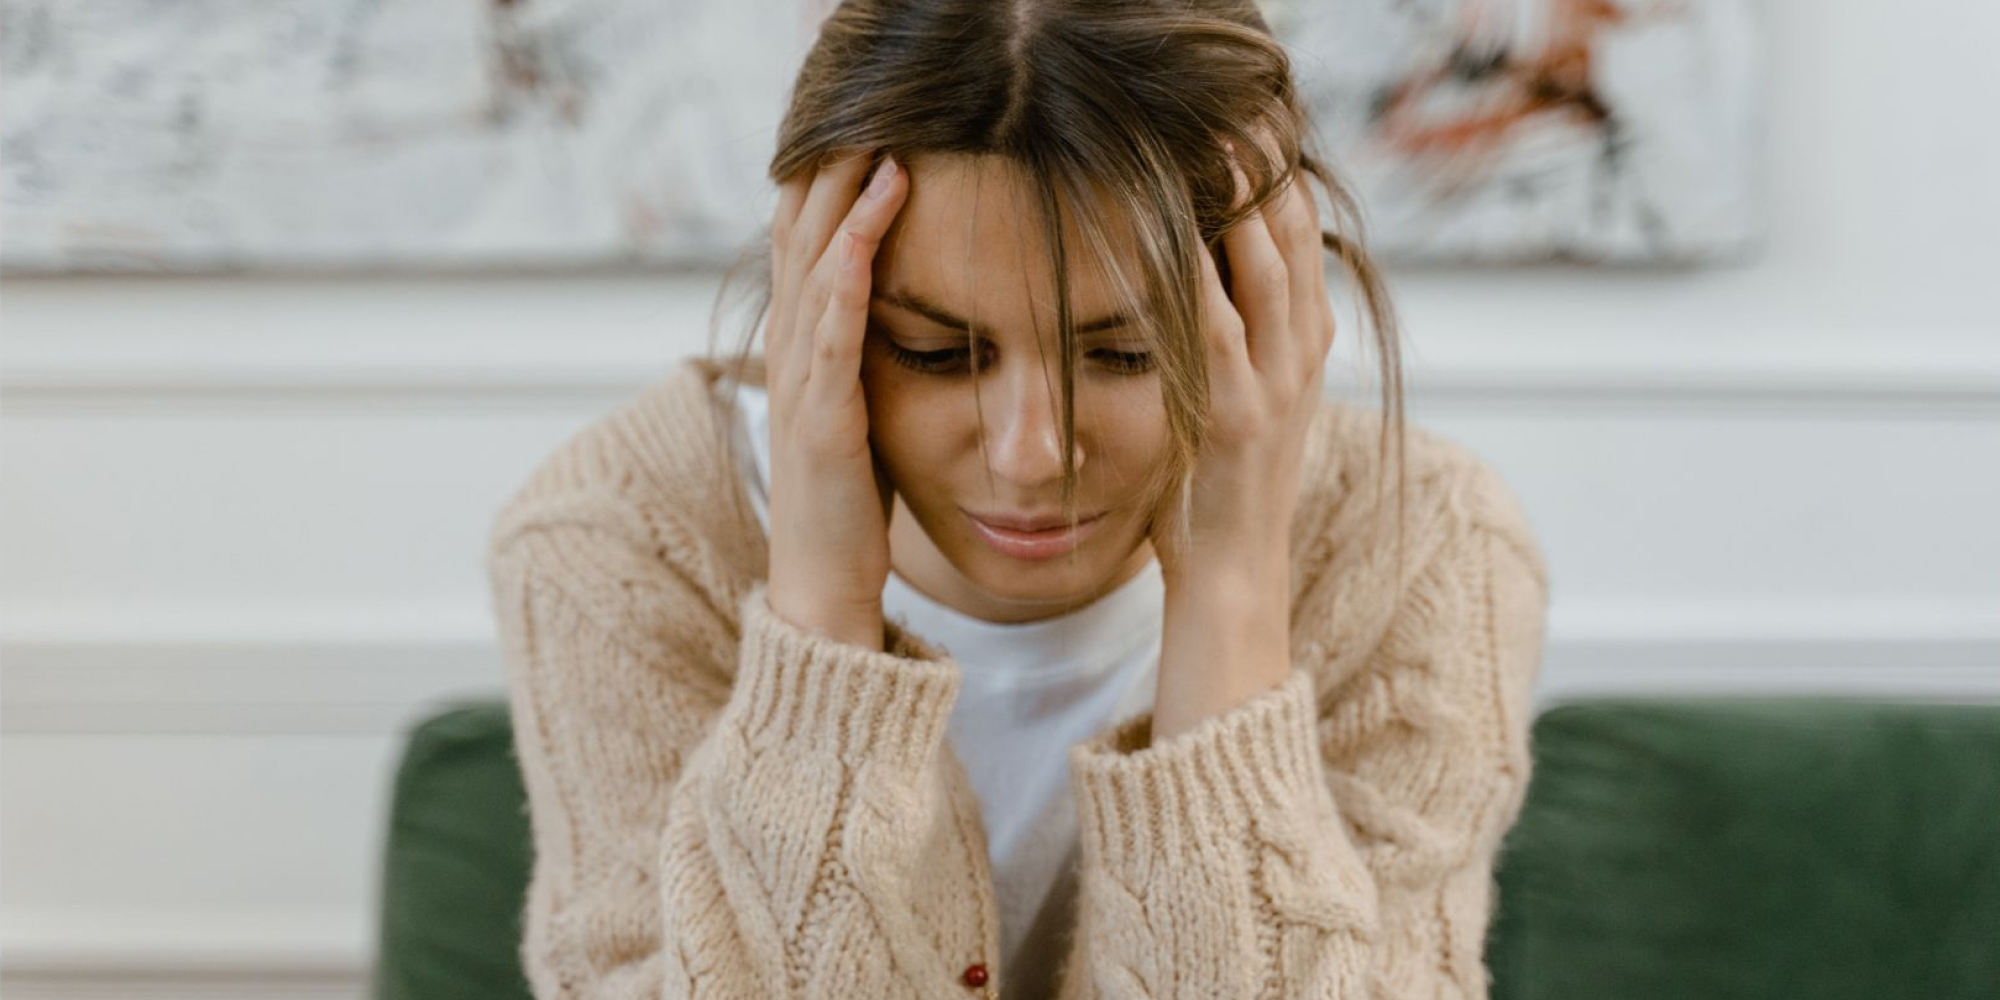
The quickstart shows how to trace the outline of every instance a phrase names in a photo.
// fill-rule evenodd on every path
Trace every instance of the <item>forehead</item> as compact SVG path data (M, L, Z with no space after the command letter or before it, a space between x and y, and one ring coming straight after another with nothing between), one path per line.
M909 162L909 193L878 254L877 289L884 292L913 292L967 318L1008 330L1023 331L1033 326L1053 334L1054 272L1035 181L1019 163L999 156L922 155ZM1078 322L1115 309L1112 291L1068 210L1063 220L1071 308Z

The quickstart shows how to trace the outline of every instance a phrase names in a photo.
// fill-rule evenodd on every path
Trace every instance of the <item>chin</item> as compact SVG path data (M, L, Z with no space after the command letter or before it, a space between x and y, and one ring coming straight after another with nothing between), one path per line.
M1026 563L982 548L975 550L975 560L967 576L994 596L1028 600L1064 598L1088 592L1112 570L1089 552L1079 552L1073 565L1066 556Z

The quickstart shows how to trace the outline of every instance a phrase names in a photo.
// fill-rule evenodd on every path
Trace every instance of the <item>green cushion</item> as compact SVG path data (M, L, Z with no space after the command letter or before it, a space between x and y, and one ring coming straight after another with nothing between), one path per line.
M515 950L521 937L520 918L533 856L525 793L513 751L507 704L490 700L452 705L421 721L411 732L395 779L382 870L378 956L371 983L374 1000L532 1000Z
M1535 769L1522 814L1507 836L1496 872L1500 900L1487 943L1493 1000L1842 1000L1997 1000L2000 988L2000 706L1922 705L1818 699L1600 699L1557 705L1540 714L1532 732ZM413 728L396 779L383 870L375 1000L531 1000L516 955L533 848L506 703L495 700L446 707Z
M1496 871L1500 905L1487 942L1494 1000L1840 1000L1993 1000L2000 997L2000 706L1767 697L1655 700L1599 699L1552 706L1538 716L1533 732L1534 772L1521 818L1509 832Z

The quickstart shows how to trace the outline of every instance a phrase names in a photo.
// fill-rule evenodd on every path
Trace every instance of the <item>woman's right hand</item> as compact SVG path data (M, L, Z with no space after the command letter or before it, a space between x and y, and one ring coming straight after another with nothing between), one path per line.
M888 527L894 493L886 472L875 459L869 439L868 411L859 372L877 248L908 193L907 172L886 157L874 178L880 186L861 191L872 157L863 152L824 164L783 184L772 230L773 303L764 343L771 423L770 539L767 596L772 612L800 627L879 651L884 641L881 595L890 569Z

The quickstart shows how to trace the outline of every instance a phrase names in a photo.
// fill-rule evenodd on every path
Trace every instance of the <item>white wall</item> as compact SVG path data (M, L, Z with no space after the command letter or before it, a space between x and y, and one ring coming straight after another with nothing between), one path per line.
M7 628L0 688L0 878L8 992L21 996L200 993L358 996L373 944L377 854L399 731L447 697L500 695L480 557L490 511L536 459L703 343L713 275L12 280L0 287L5 366L0 378L0 593ZM1777 691L2000 699L2000 165L2000 72L1986 50L2000 33L2000 7L1939 1L1898 6L1771 3L1770 240L1756 263L1723 268L1609 273L1561 268L1403 273L1395 280L1411 333L1412 417L1471 444L1501 467L1523 495L1551 556L1556 586L1543 701L1606 691Z

